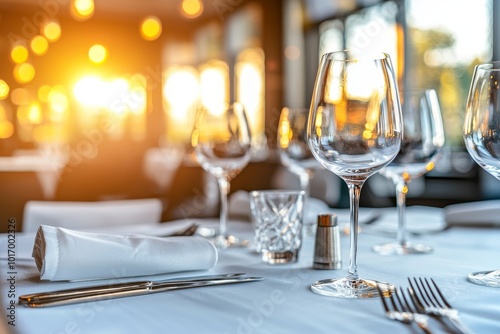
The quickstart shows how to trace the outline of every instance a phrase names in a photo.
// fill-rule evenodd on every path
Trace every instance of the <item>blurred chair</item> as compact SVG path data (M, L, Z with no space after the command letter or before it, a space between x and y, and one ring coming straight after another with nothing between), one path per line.
M23 232L33 232L37 230L40 225L48 225L68 228L73 229L110 226L139 224L143 223L160 222L163 210L162 202L158 199L154 198L146 199L133 199L108 201L86 202L50 201L28 201L24 207L22 229Z

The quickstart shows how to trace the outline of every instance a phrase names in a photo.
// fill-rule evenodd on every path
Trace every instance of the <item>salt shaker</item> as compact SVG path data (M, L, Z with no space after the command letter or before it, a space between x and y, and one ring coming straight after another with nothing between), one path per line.
M313 269L339 269L342 267L341 258L341 251L339 227L337 223L337 218L336 214L327 213L318 215L317 227L315 243Z

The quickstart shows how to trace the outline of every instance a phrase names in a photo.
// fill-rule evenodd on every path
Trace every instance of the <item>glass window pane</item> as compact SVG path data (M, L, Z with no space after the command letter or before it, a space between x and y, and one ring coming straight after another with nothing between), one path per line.
M320 33L319 48L319 56L320 56L328 52L339 51L344 49L343 30L343 23L339 20L331 20L322 23L319 28Z
M397 68L397 50L398 44L396 19L398 8L394 2L385 2L385 3L374 5L349 16L346 20L345 26L346 28L346 48L350 50L377 51L388 53L391 57L395 68Z
M408 88L434 88L438 91L447 135L447 145L452 146L463 146L462 131L463 116L473 68L475 64L491 60L492 54L492 0L407 0L407 10L406 15L408 27L408 31L406 75Z

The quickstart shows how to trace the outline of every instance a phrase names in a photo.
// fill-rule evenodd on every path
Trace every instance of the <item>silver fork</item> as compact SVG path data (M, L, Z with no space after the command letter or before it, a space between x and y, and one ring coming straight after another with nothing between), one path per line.
M420 314L413 310L403 292L400 287L396 289L392 292L390 292L390 303L387 302L383 292L379 285L377 285L377 288L381 297L382 303L387 317L392 320L396 320L408 325L415 324L426 334L433 334L427 326L428 318L426 315Z
M450 305L433 279L421 278L415 278L414 276L413 280L409 278L408 279L410 287L408 288L412 301L419 312L434 316L442 320L447 319L449 322L442 322L452 331L463 334L469 334L471 333L461 321L458 315L458 311Z

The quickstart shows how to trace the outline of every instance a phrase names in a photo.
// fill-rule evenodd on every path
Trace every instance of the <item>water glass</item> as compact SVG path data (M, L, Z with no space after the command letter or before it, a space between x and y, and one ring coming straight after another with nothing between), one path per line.
M255 232L255 245L256 249L262 256L263 261L271 264L288 263L297 262L299 252L302 242L302 232L304 209L304 204L306 195L304 191L262 190L264 191L251 191L250 196L251 214Z

